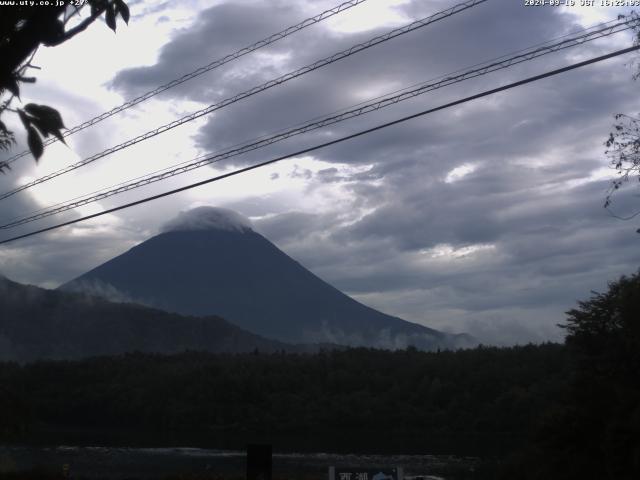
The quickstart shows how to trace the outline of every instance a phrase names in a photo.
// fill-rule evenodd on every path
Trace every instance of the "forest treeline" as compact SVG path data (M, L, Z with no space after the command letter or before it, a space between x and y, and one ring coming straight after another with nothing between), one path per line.
M502 454L525 442L541 411L564 396L568 352L559 344L505 348L480 348L462 351L422 352L415 349L396 351L354 349L307 354L280 353L228 354L187 353L171 356L138 353L76 361L38 362L22 366L15 363L0 364L0 411L12 413L2 416L2 435L6 440L35 439L48 430L62 435L80 431L93 437L93 442L104 442L106 434L117 432L126 440L148 444L149 439L197 438L207 446L243 446L252 437L273 441L295 439L290 448L299 448L298 439L307 437L307 448L345 450L480 454Z

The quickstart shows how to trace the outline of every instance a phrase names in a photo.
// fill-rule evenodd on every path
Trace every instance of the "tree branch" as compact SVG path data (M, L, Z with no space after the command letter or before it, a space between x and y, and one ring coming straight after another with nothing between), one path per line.
M49 46L56 46L61 44L72 38L79 33L83 32L90 25L106 10L106 6L101 7L89 17L81 22L80 24L73 28L65 32L65 34L57 40L49 44Z

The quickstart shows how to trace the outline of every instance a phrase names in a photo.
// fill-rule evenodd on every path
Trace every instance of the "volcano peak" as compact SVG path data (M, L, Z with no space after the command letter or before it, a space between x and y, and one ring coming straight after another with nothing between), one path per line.
M248 218L232 210L217 207L205 206L201 206L182 212L176 217L163 225L160 230L164 233L178 231L190 231L219 230L244 233L248 231L252 231L252 223Z

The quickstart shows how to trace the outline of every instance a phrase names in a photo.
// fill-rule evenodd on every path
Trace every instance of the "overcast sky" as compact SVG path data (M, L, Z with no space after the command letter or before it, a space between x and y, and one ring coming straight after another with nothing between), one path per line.
M506 344L561 339L562 313L621 275L636 272L640 258L638 223L617 221L602 208L612 172L602 151L616 112L638 113L640 102L631 54L446 110L240 176L60 230L0 247L0 272L14 280L52 288L71 279L158 233L162 224L184 210L204 205L230 208L251 219L256 230L323 279L362 302L390 314L446 331L471 333L486 343ZM357 103L613 19L625 10L594 7L529 7L519 0L493 0L301 77L1 202L0 219L4 221L70 198L303 122ZM23 87L22 102L42 102L58 108L71 127L133 97L339 3L335 0L288 0L246 1L174 0L170 2L129 1L133 13L128 27L119 22L117 35L98 23L65 45L37 52L38 84ZM456 4L455 0L369 0L347 12L189 82L72 137L67 146L50 146L37 167L32 158L20 159L13 172L0 178L2 192L86 157L101 150L379 34ZM629 31L427 94L396 106L218 164L11 231L0 232L1 238L108 208L214 175L218 172L287 153L554 68L631 45ZM635 183L614 198L613 209L623 216L640 208L639 189ZM24 138L14 119L4 119Z

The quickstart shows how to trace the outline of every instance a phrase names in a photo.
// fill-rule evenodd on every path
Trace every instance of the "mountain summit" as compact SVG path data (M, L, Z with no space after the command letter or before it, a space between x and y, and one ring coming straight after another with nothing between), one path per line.
M220 230L241 233L252 229L252 224L249 219L232 210L220 208L208 207L198 207L185 212L182 212L174 219L165 224L161 229L162 232L179 231Z
M451 335L381 313L354 300L320 279L252 229L250 221L233 211L209 207L201 207L181 214L162 228L161 233L59 288L102 295L117 300L141 303L171 312L197 316L218 315L243 328L260 335L283 341L313 343L328 342L346 345L388 348L402 348L411 345L424 349L459 346L470 341L467 335Z

